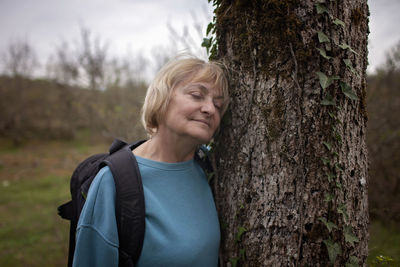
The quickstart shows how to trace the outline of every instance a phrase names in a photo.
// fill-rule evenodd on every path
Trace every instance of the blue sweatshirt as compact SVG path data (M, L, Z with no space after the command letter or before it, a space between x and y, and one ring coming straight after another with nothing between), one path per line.
M142 177L145 202L145 234L142 252L138 262L138 267L154 267L158 266L171 267L188 266L192 267L217 266L220 236L218 219L211 191L203 171L197 163L193 160L177 163L167 163L154 161L136 156ZM118 236L115 215L115 186L111 171L108 167L104 167L98 173L89 189L88 196L78 222L76 244L73 266L87 266L106 267L118 266Z

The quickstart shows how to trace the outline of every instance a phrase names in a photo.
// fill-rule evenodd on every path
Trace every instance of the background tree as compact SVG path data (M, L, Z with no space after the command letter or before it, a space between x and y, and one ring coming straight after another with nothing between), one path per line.
M225 64L230 74L231 109L224 120L221 132L216 141L215 160L218 171L214 186L223 232L222 246L223 262L236 266L299 266L349 266L366 265L368 233L367 170L365 90L366 86L368 15L367 0L310 1L266 1L262 0L246 1L231 1L215 0L216 28L218 51L217 57Z
M28 133L22 131L26 129L25 116L29 110L31 104L28 100L27 102L24 93L28 87L27 80L33 73L38 65L35 49L27 40L21 39L17 39L9 42L7 50L3 55L3 73L12 78L7 85L3 84L0 87L0 94L1 96L0 105L2 112L0 123L0 133L7 131L14 144L20 144L23 135Z
M47 74L48 78L52 79L62 84L67 85L80 85L79 80L80 76L79 67L78 57L75 52L70 49L70 45L66 40L57 45L54 53L49 59L47 65Z
M17 39L9 42L6 52L3 55L3 63L4 73L14 77L18 76L29 77L31 76L35 69L39 64L36 57L36 53L34 49L30 43L26 40L22 39Z
M78 61L81 68L84 72L89 82L89 88L94 89L99 89L103 87L105 69L107 57L107 44L103 43L100 38L92 38L89 30L83 27L81 29L81 43L78 49Z
M93 37L90 30L84 27L80 27L80 39L73 41L63 41L55 47L55 50L48 60L46 68L48 77L58 82L66 85L75 86L86 87L94 90L105 89L106 85L106 77L109 73L107 66L114 66L115 59L110 59L107 50L107 44L99 37Z
M400 41L387 53L386 63L378 68L377 73L368 77L368 92L367 96L368 112L368 138L367 138L371 164L369 169L370 179L370 183L369 198L371 219L378 219L388 225L395 223L399 230L400 210L400 176L400 125L398 115L400 108Z
M142 56L129 54L121 58L108 56L105 43L98 37L94 38L87 29L81 29L81 38L76 41L63 41L56 47L51 59L47 63L47 77L29 77L30 64L35 54L31 45L27 43L22 44L11 42L9 52L3 63L4 70L9 66L15 66L8 71L6 75L0 75L0 106L2 113L0 120L0 136L12 139L16 145L30 139L64 139L79 138L83 135L90 135L92 140L102 140L117 137L129 140L134 140L144 135L140 125L138 115L146 87L144 75L149 62Z
M204 25L209 22L211 18L205 7L201 10L196 10L196 12L191 12L191 16L192 20L191 23L186 24L180 29L168 22L167 26L169 34L168 42L164 45L155 47L152 52L153 58L153 75L157 73L161 67L178 54L183 52L191 54L204 59L208 57L205 49L200 45L204 36Z

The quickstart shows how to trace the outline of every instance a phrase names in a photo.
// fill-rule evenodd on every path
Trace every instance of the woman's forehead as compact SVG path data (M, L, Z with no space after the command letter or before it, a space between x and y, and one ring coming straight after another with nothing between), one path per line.
M226 87L224 78L221 73L217 72L214 68L206 67L193 72L189 75L183 80L180 86L185 87L197 85L201 85L212 91L213 95L218 97L222 96L226 100L228 96L225 86Z

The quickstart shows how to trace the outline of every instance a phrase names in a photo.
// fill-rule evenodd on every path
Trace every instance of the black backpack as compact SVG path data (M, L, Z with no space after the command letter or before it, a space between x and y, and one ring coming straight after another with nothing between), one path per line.
M132 150L144 142L144 140L130 145L120 140L115 139L112 144L108 153L98 154L91 156L79 164L72 175L70 185L72 200L58 207L58 213L61 217L70 221L70 232L69 247L68 266L72 266L75 247L75 241L76 229L80 214L84 205L89 188L94 178L100 169L105 166L109 166L114 178L116 189L116 218L118 230L119 246L119 266L135 266L140 255L143 243L145 226L145 214L144 197L141 177L137 163Z

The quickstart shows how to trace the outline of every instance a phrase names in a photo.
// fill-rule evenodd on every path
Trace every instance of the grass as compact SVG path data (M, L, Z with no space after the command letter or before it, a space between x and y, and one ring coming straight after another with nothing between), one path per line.
M78 163L90 154L106 151L107 146L102 144L89 146L81 142L44 142L28 143L21 147L14 147L5 140L0 140L0 212L1 216L0 227L0 266L65 266L67 261L69 230L69 225L67 221L60 218L57 214L56 207L70 199L69 186L70 175Z
M392 224L386 225L378 221L375 221L370 224L369 231L370 235L368 264L371 266L400 266L400 230L398 226ZM385 258L389 258L393 260L391 261L389 260L385 265ZM378 263L379 261L380 265Z
M0 225L0 266L65 266L67 262L69 230L69 225L67 221L62 219L57 215L56 208L70 199L69 188L70 175L79 162L91 154L107 151L107 144L87 145L92 142L74 141L31 142L19 147L14 147L10 141L0 139L0 212L1 216ZM370 236L368 265L373 266L400 266L400 231L398 227L384 225L376 221L370 224ZM393 265L376 264L377 258L380 255L394 259Z

